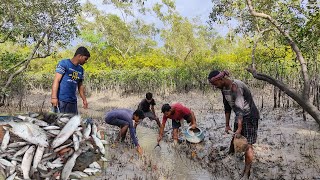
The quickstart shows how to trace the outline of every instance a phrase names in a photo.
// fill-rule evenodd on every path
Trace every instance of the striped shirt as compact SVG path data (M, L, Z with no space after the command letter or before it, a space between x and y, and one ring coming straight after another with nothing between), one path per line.
M250 91L246 84L239 80L233 80L232 86L231 90L226 88L222 89L223 100L225 112L231 113L231 110L233 110L238 118L241 117L251 117L249 118L253 120L257 120L260 118L258 110L254 102Z

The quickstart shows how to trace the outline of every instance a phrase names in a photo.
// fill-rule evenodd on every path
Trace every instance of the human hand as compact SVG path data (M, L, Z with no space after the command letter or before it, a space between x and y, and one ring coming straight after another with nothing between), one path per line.
M241 130L238 129L234 134L235 139L236 138L240 138L241 136Z
M58 105L58 99L56 98L52 98L51 101L52 106L57 107Z
M191 127L191 129L195 129L197 127L196 124L192 124Z
M230 127L231 126L226 126L225 128L225 132L229 134L229 131L232 131Z
M137 151L139 155L142 155L143 151L141 147L139 146L137 146Z
M86 109L88 108L88 103L86 99L84 99L83 102L83 108Z

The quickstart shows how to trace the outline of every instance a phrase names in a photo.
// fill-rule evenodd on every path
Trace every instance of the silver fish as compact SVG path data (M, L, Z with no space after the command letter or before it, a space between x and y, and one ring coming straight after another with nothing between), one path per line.
M1 164L7 167L12 167L13 165L11 162L5 159L0 158L0 164Z
M47 147L49 146L48 141L45 131L38 126L29 122L9 122L7 123L13 127L9 130L14 134L18 136L26 141L30 142L30 143L42 146Z
M54 135L58 135L59 134L61 130L50 130L46 131Z
M108 145L108 141L104 140L101 140L102 144L106 145L107 143Z
M99 169L93 168L86 168L86 170L85 168L83 172L88 173L96 173L100 171Z
M48 171L47 167L41 163L39 163L38 166L39 169L44 171Z
M92 130L91 134L96 136L97 134L98 129L96 125L96 124L93 123L92 126Z
M45 147L41 146L38 146L34 156L33 163L32 165L33 171L36 171L37 168L39 163L40 163L40 162L42 158L44 153Z
M25 121L25 122L29 122L37 125L40 126L45 127L50 125L46 122L35 118L23 116L19 115L18 118L19 118Z
M64 118L61 118L58 120L64 123L67 123L70 119L66 117L62 117Z
M12 160L11 163L13 166L9 168L9 174L11 175L15 172L16 168L17 162L16 160Z
M76 161L77 157L82 153L82 149L80 149L74 153L65 164L65 165L61 173L61 177L59 177L63 180L67 180L71 173Z
M100 153L105 154L105 150L104 146L99 138L98 138L94 135L90 136L92 137L97 147L99 148L100 152Z
M105 162L109 161L105 158L106 157L101 156L101 160Z
M5 179L7 180L11 180L15 179L17 172L14 173Z
M92 124L88 123L86 128L84 129L83 136L84 139L89 139L89 138L91 131L92 127L91 129L91 125Z
M73 138L74 148L76 152L79 148L80 144L78 136L75 134L73 134Z
M46 164L48 168L53 169L60 167L64 166L63 165L61 162L60 164L56 163L47 162L47 164Z
M90 164L89 167L90 168L101 169L101 166L98 164L100 163L94 162Z
M73 178L71 177L76 178L80 179L84 177L88 177L89 176L85 173L80 171L73 171L75 172L71 172L70 177Z
M12 156L16 157L19 156L23 154L29 149L30 145L27 145L25 146L18 151Z
M9 143L10 137L10 136L8 129L3 137L1 145L1 149L4 153Z
M57 164L62 164L63 162L63 161L60 157L58 158L53 161L52 162L52 163Z
M30 147L26 152L23 157L22 164L21 162L21 167L23 175L23 178L26 179L30 179L29 173L30 171L33 158L33 156L35 151L35 147L34 145Z
M43 128L45 130L58 130L62 129L58 126L48 126Z
M26 142L22 141L24 142L18 142L10 143L8 146L8 148L14 148L24 146L30 143Z
M81 119L79 115L75 115L77 116L72 117L68 122L63 128L53 141L51 145L53 149L59 146L65 142L74 132L78 127L80 125Z

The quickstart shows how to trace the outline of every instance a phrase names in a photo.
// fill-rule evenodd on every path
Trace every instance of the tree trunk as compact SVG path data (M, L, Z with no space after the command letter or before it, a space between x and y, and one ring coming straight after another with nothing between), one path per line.
M252 69L247 69L253 76L254 78L265 81L276 86L290 97L295 101L307 112L314 118L316 122L320 125L320 112L317 108L317 107L313 105L309 98L310 90L310 81L308 73L307 65L298 46L292 38L287 31L284 30L278 22L269 15L262 13L256 12L253 7L252 5L252 1L250 0L246 0L247 5L249 9L249 11L252 16L262 18L268 20L273 26L277 28L280 32L287 40L291 47L295 53L300 63L301 71L303 79L303 84L304 84L303 88L302 95L300 95L287 87L287 86L280 81L273 78L267 75L259 73L256 72L256 69L250 68Z
M5 98L5 93L7 89L10 85L11 84L13 79L18 75L24 71L28 66L31 60L34 58L35 54L39 47L42 42L47 34L45 33L44 32L42 36L37 42L37 43L34 48L32 52L28 58L28 59L24 64L24 65L17 70L9 76L9 77L6 83L1 90L2 95L0 95L1 96L3 96L0 98L3 102ZM2 104L3 103L0 103L0 107Z
M284 84L282 82L275 79L267 75L259 73L252 69L247 69L253 76L256 79L265 81L277 87L282 91L285 93L295 101L307 112L314 118L316 122L320 125L320 112L317 108L317 107L312 104L309 100L305 100L303 96L301 96L297 93L290 89Z
M281 34L285 37L293 50L297 56L298 61L299 60L301 68L301 72L303 76L304 86L302 95L305 100L309 100L310 87L310 83L307 66L305 61L299 48L288 32L284 30L278 22L269 15L263 13L259 13L255 11L252 5L252 1L250 0L246 0L250 13L252 16L262 18L267 20L279 30Z

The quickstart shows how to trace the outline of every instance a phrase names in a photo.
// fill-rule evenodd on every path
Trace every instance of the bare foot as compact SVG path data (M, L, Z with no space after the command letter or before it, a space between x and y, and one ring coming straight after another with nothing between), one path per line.
M251 164L249 165L245 165L245 167L243 171L240 176L242 180L243 179L249 179L250 176Z

